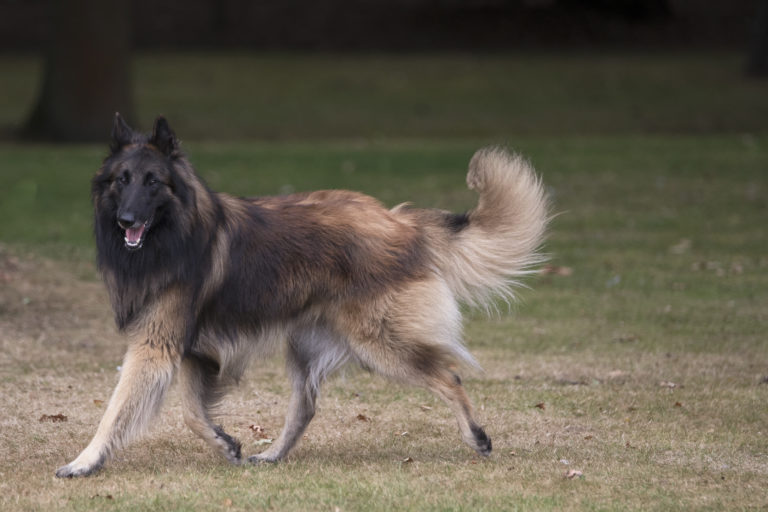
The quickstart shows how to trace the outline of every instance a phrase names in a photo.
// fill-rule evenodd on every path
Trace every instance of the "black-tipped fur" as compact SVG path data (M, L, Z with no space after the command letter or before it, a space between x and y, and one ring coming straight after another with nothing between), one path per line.
M484 456L489 456L492 450L492 443L490 437L485 433L484 429L475 424L470 426L475 441L476 449L478 453Z
M151 135L134 132L119 115L115 116L109 153L91 184L98 265L108 290L119 329L130 339L119 382L93 439L74 461L56 471L57 476L83 476L97 470L112 453L144 432L177 373L186 424L214 450L235 465L242 461L241 444L213 421L216 405L230 386L241 377L251 357L263 354L278 341L284 341L292 392L282 433L266 451L247 459L253 462L276 461L286 456L301 437L315 413L315 400L324 379L350 360L394 380L425 387L446 402L455 415L463 440L483 456L491 453L491 440L473 418L473 408L455 368L476 364L461 342L461 302L483 304L495 293L510 296L510 284L541 258L536 253L546 222L546 205L541 184L526 161L497 148L478 151L470 163L467 184L481 195L477 207L462 214L403 206L388 210L370 196L348 191L320 191L275 197L241 198L211 191L198 176L181 150L177 137L163 116L156 119Z

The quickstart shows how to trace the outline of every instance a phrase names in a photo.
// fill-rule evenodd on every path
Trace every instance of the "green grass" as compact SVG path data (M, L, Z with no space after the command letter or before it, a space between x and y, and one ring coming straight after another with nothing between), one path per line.
M225 54L213 53L138 54L133 63L137 118L128 121L148 130L156 114L165 114L184 139L212 140L289 139L440 137L487 137L504 140L522 135L659 132L694 133L764 131L768 110L768 85L743 77L743 56L726 53L653 54L643 53L562 53L478 55L466 54L424 55ZM28 114L40 81L41 61L34 57L0 56L0 128L19 125ZM105 119L105 136L111 120Z
M768 383L768 308L768 136L765 132L765 86L740 80L735 56L531 57L412 56L408 57L192 56L141 56L136 63L141 120L161 110L174 120L192 161L213 189L244 195L339 187L363 190L391 205L404 201L455 210L470 208L476 200L464 185L467 160L481 144L507 142L530 158L544 178L556 211L546 248L554 266L571 268L572 274L534 276L510 312L490 317L467 312L466 342L486 370L463 379L495 447L491 458L481 461L460 443L451 414L433 396L354 371L327 384L307 436L286 463L266 467L228 467L182 424L180 399L174 390L150 435L121 452L102 472L87 480L54 480L53 470L74 457L93 433L115 381L125 342L114 331L105 293L94 272L88 182L104 155L105 147L0 144L0 453L0 507L4 510L678 510L759 510L768 502ZM289 390L280 360L259 361L223 406L221 424L243 441L246 454L260 450L248 425L259 424L272 438L279 432ZM19 118L35 62L0 56L5 87L15 93L0 98L0 124ZM42 414L66 414L66 423L38 422ZM243 83L222 94L244 68ZM274 78L262 83L248 65ZM583 471L582 478L564 478L568 469ZM450 72L483 79L450 80ZM253 141L253 136L286 139L278 142ZM390 82L398 69L405 86Z
M102 411L91 400L107 398L124 345L112 330L102 287L93 276L87 182L102 155L99 147L0 146L0 159L17 171L2 173L0 238L4 243L0 268L10 276L0 297L2 405L6 417L2 493L6 507L137 510L201 510L232 509L423 510L591 510L750 509L765 504L768 469L765 414L767 385L759 383L768 372L765 332L768 321L768 242L765 229L768 144L766 137L703 136L526 137L517 146L535 162L553 196L556 213L547 247L554 265L571 267L572 276L539 276L510 314L488 318L470 312L466 340L486 371L465 380L497 449L491 460L477 460L458 440L449 412L431 396L361 374L329 382L309 434L288 463L266 468L227 468L181 424L178 397L172 396L152 435L126 451L101 474L87 481L55 482L50 473L86 444ZM462 184L467 160L480 141L408 143L189 143L190 156L212 187L243 195L339 186L364 190L391 204L414 198L420 205L464 209L475 200ZM245 441L248 453L257 451L246 426L257 422L276 436L289 390L278 364L261 361L224 407L223 425ZM71 419L65 424L37 423L39 415L63 412ZM585 473L572 481L563 476L572 467ZM372 418L370 425L354 419L359 412Z

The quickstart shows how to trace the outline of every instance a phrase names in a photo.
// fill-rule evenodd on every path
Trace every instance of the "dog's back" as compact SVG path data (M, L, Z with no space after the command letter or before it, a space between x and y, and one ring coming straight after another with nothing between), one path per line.
M541 184L526 161L495 147L479 151L471 161L466 183L480 194L477 207L463 214L401 206L388 210L373 198L353 192L325 191L271 198L242 199L212 192L195 173L164 118L157 118L151 137L137 134L117 115L113 132L112 152L92 182L99 263L112 300L118 326L131 337L119 382L93 440L74 461L56 471L58 476L84 476L98 470L114 451L144 431L178 372L185 420L190 428L230 462L241 463L241 445L212 421L213 408L243 371L250 357L270 340L287 339L286 359L293 389L281 436L264 452L247 459L252 462L275 461L286 456L313 417L318 390L324 378L349 360L392 379L428 388L452 407L464 441L482 455L490 455L491 441L477 422L457 371L476 362L462 344L459 303L488 306L496 296L510 298L515 282L542 259L537 253L547 221L546 202Z
M236 250L244 259L231 263L230 268L253 265L259 270L240 273L223 290L240 289L242 293L255 293L249 318L272 312L274 324L289 338L288 360L294 384L295 411L289 415L284 436L256 460L275 460L284 456L312 416L316 393L325 377L350 360L390 378L429 388L448 403L456 414L463 439L481 454L490 453L491 441L472 418L472 408L456 373L459 365L477 365L462 343L459 303L486 304L498 295L509 298L516 280L542 259L537 253L546 224L546 202L542 186L526 161L497 148L477 152L470 165L467 184L480 193L478 206L464 215L403 205L387 210L373 198L353 192L327 191L252 200L247 215L255 217L248 223L255 230L243 238L259 242L248 251ZM224 298L212 301L222 309L211 317L221 322L232 308ZM240 372L242 357L232 357L233 371Z

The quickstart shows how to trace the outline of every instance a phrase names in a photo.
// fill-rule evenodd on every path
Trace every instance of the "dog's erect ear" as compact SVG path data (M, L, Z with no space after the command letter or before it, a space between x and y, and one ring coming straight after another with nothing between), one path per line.
M177 150L179 145L175 135L164 116L159 116L155 121L152 135L149 142L154 145L163 153L168 156L170 156Z
M133 136L133 132L130 127L118 112L115 113L113 126L111 135L112 139L110 145L111 153L115 153L127 144L131 143Z

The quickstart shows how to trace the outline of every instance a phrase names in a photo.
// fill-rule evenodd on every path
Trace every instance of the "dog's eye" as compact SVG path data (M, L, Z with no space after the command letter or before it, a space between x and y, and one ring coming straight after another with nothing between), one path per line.
M148 185L153 186L160 182L158 180L154 178L150 178L148 181Z
M120 183L124 184L128 184L130 181L130 175L127 173L129 172L124 172L118 179Z

